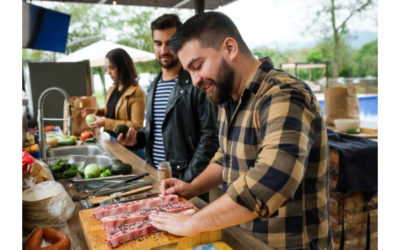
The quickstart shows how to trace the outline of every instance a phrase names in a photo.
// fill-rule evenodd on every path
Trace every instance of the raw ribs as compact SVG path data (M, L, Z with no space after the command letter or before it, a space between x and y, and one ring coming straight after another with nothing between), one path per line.
M154 198L136 201L124 203L119 203L106 205L95 208L93 212L93 216L98 220L106 216L115 215L123 213L130 213L138 211L142 209L166 205L172 202L178 202L179 200L178 195L169 195L165 196L157 197Z
M94 209L93 215L96 219L101 221L103 227L106 231L106 238L108 246L112 248L116 248L126 242L157 232L158 230L150 224L149 215L153 213L165 212L170 213L194 213L193 204L189 203L179 202L179 199L177 195L168 195L166 196L158 197L149 199L131 202L106 205Z

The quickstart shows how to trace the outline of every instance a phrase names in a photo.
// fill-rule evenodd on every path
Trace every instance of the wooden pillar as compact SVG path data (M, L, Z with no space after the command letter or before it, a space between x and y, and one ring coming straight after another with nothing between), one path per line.
M205 0L194 0L195 10L195 12L196 14L204 12L205 6Z

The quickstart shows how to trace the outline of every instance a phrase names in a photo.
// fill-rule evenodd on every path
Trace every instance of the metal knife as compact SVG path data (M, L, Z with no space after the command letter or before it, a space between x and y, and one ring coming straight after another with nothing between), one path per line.
M119 181L109 184L103 186L99 188L92 190L96 195L97 190L98 191L100 191L104 189L116 187L128 182L139 179L145 176L149 175L149 173L145 172L147 173L144 173L138 174L128 179L119 180Z
M150 180L137 180L139 181L135 181L135 183L129 185L121 186L123 187L106 188L95 192L93 195L96 196L108 195L116 192L123 191L131 189L135 189L140 187L152 184L152 181Z
M159 194L161 193L157 193L152 192L148 193L136 194L119 198L117 198L105 201L100 203L99 205L114 204L112 203L126 202L138 200L147 198L157 196L161 195Z

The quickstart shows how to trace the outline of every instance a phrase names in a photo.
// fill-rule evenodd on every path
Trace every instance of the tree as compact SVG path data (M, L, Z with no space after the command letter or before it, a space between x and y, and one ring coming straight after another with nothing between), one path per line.
M345 37L348 33L347 24L354 16L363 14L366 10L375 5L375 0L328 0L330 1L324 0L319 2L318 6L322 6L316 11L316 20L313 20L312 24L319 23L323 24L319 27L319 32L323 33L325 37L330 37L332 44L332 78L338 78L340 71L340 59L344 53L343 49L345 48ZM329 20L324 20L321 22L322 18L329 16Z
M378 42L377 40L376 40L369 43L363 45L363 46L357 53L355 59L357 67L356 72L361 76L373 76L377 77L378 75Z

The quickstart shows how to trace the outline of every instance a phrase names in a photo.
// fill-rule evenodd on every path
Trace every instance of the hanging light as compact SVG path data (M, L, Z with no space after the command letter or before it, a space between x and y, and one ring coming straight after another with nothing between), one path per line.
M115 0L113 1L113 5L116 5L117 3L117 1Z

